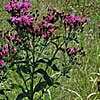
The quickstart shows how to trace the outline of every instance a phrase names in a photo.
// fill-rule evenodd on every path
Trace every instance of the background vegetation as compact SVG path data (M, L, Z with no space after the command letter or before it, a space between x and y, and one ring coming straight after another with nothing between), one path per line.
M38 9L41 16L46 13L47 8L50 7L48 8L56 7L58 10L67 12L68 13L72 13L82 17L85 16L89 17L90 19L90 21L86 27L84 32L79 34L79 40L86 51L87 53L85 57L81 59L82 61L82 63L79 67L73 66L73 70L71 70L70 74L71 78L67 79L63 78L60 80L62 82L62 86L61 88L59 87L56 89L50 89L52 90L48 91L48 94L43 97L43 100L100 100L100 93L98 90L97 82L100 80L100 28L98 28L98 26L100 23L100 0L33 0L30 1L34 4L32 11L36 11L34 10ZM8 0L0 0L0 29L6 31L6 29L10 29L10 27L6 20L8 20L7 19L9 15L4 10L4 6L7 4ZM18 76L13 73L12 74L8 76L10 77L8 83L4 83L7 84L8 84L12 81L11 79L12 77L15 83L18 82L20 83L20 80L17 79ZM19 90L16 92L17 91L10 93L9 97L12 98L9 100L14 100L14 97L17 95L15 94L21 90ZM2 83L0 83L0 88L2 85ZM2 96L0 97L1 99L2 97Z

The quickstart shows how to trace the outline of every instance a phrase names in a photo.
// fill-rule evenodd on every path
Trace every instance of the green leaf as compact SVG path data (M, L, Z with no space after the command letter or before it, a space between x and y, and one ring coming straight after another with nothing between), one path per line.
M22 76L21 71L21 67L18 65L17 69L17 73L18 73L21 78Z
M16 99L17 100L21 100L26 97L29 97L29 95L25 93L22 93L18 95Z
M66 74L66 78L70 78L70 76Z
M20 85L16 84L10 84L10 88L13 89L17 89L21 88L23 92L25 92L24 88Z
M0 89L0 94L3 95L5 95L4 90L3 88L1 91Z
M45 80L46 80L47 84L51 86L52 85L52 81L50 77L46 74L44 75L43 76Z
M43 77L46 81L48 85L52 85L52 81L48 74L47 73L47 72L42 69L38 69L35 73L39 73L43 75Z
M37 92L44 89L47 85L47 83L45 82L42 82L38 83L35 87L34 92Z
M24 66L22 66L22 71L26 74L28 74L32 71L30 69Z
M50 67L55 71L59 71L59 70L55 64L54 64Z
M58 82L55 82L54 84L58 85L62 85Z
M20 85L16 84L10 84L10 88L15 89L19 89L20 87Z

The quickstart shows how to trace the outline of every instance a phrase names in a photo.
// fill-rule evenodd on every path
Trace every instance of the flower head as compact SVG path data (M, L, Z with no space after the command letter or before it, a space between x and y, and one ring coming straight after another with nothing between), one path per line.
M0 61L0 67L4 66L5 64L5 62L4 61Z
M49 37L48 36L47 34L43 34L42 37L43 38L45 39Z
M18 2L11 0L13 1L10 1L8 5L5 6L5 10L14 15L14 14L17 15L19 15L19 11L21 15L22 14L23 14L29 11L28 10L31 6L32 8L32 5L28 0L21 2L20 1ZM17 13L18 14L16 14L16 13Z
M22 27L25 26L30 26L34 24L35 24L35 17L34 17L31 15L24 15L26 16L14 17L11 18L11 22L16 25L18 25Z

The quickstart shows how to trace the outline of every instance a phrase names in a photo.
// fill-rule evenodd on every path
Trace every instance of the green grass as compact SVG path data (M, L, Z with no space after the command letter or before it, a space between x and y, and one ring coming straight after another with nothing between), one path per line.
M97 81L99 80L100 76L97 75L98 74L100 75L100 40L99 31L100 31L97 26L100 22L100 0L85 0L87 2L85 2L84 11L83 8L83 0L34 0L34 6L32 10L34 11L34 9L38 9L41 16L44 14L45 14L47 8L50 7L56 7L58 10L67 12L68 13L73 13L78 15L82 17L82 13L83 14L86 16L90 17L91 20L90 21L86 27L84 32L79 34L79 40L81 43L81 44L87 52L87 54L83 59L82 57L82 62L81 66L73 66L73 68L70 73L71 78L67 79L63 78L59 80L62 82L62 87L58 87L57 89L52 88L49 90L49 94L43 96L43 100L100 100L100 93L97 88ZM8 4L6 0L0 4L0 29L7 30L5 29L9 29L9 26L7 22L8 15L3 9L4 5ZM10 100L14 100L15 97L19 90L16 92L9 93L10 99ZM20 84L20 80L16 79L18 77L17 75L13 74L11 76L15 81L13 82L19 82ZM16 76L16 78L14 77Z

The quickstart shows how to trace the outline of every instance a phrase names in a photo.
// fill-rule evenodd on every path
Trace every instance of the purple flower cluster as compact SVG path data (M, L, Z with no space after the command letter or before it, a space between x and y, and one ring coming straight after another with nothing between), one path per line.
M77 16L76 16L72 14L66 14L63 12L59 12L54 8L48 9L48 14L44 16L43 17L42 21L40 21L40 23L35 27L32 26L34 25L37 18L36 15L31 15L28 10L30 10L28 9L33 6L32 5L29 1L30 0L25 0L22 2L18 1L16 2L13 0L11 0L7 6L6 5L5 10L9 12L12 16L13 17L8 20L9 22L13 27L13 24L18 33L18 29L23 30L30 33L34 36L40 36L44 38L48 38L56 35L52 34L54 33L57 27L58 26L54 24L58 21L61 21L59 22L65 25L67 25L68 28L69 26L69 30L70 30L76 27L77 26L81 25L87 21L89 21L89 18L86 17L82 19Z
M60 23L64 24L66 27L64 28L68 27L70 31L75 28L76 29L80 27L78 26L81 26L86 22L91 20L87 17L82 18L82 19L79 17L73 14L66 14L63 12L59 12L54 8L51 9L48 9L48 13L49 12L46 16L43 16L43 19L49 23L50 23L54 24L55 22L60 21ZM43 37L46 37L46 35L43 35Z
M20 37L16 34L14 34L16 35L12 34L8 36L6 36L8 40L10 40L11 43L12 41L14 45L17 45L21 44L27 40L26 36L25 38ZM13 51L16 49L12 50Z
M48 38L52 36L54 31L56 30L57 26L51 23L44 20L42 20L38 25L38 27L35 27L33 33L34 34L37 36L42 36L44 38Z
M91 20L87 17L85 17L82 19L79 17L73 14L67 14L61 13L60 18L61 16L62 24L69 26L69 30L73 30L71 29L78 27L76 26L81 26L86 22Z
M74 48L67 48L67 52L69 56L74 55L75 55L80 51L78 49Z
M63 49L65 48L60 48L60 50L64 51L62 52L67 52L68 56L74 56L78 53L80 53L80 55L85 56L86 52L83 51L83 48L79 49L78 49L74 47L75 48L69 48Z
M83 22L87 22L91 20L89 19L91 18L85 17L83 18Z
M14 39L15 41L15 35L11 35L10 34L9 39L13 41Z
M21 27L28 26L32 26L35 22L35 18L31 15L27 15L23 16L17 17L12 17L11 19L11 23L12 23L18 26L19 25Z
M12 14L14 16L15 15L16 17L16 14L22 14L27 13L29 8L32 7L32 4L28 2L30 1L27 0L23 2L16 2L13 0L11 1L10 1L8 5L5 6L5 10Z
M8 20L8 21L11 25L15 27L15 30L21 29L20 28L24 30L25 28L25 30L30 27L32 30L33 28L34 23L35 25L35 17L34 16L30 14L29 9L31 6L32 8L32 4L27 0L21 2L19 1L15 2L14 0L11 0L7 6L5 6L5 10L9 12L10 13L12 17L9 19Z
M54 8L50 8L52 9L48 9L48 13L49 12L46 16L43 16L43 19L48 22L51 23L56 23L54 22L58 21L59 17L59 12L56 12L58 11Z
M72 25L77 24L81 25L83 22L83 20L77 16L76 16L72 14L68 14L70 15L65 15L63 18L62 22L65 24L71 25L72 23Z
M16 52L16 48L12 47L8 44L5 44L3 49L3 47L0 47L0 67L4 66L5 64L5 63L4 59L9 56L9 53L12 52L12 53Z
M43 15L43 20L41 21L40 22L34 29L33 32L34 35L39 36L40 36L45 39L50 37L53 38L54 36L54 34L53 34L55 31L57 27L57 25L53 24L58 21L59 18L57 10L54 8L50 8L52 9L48 9L48 14L44 16Z
M4 61L0 61L0 67L4 66L5 64L5 62Z
M85 56L86 54L85 50L84 52L83 49L84 48L79 49L75 48L67 48L67 52L69 56L73 56L74 54L74 56L78 53L80 53L80 55Z
M0 59L3 59L8 56L8 49L3 49L1 46L0 49Z

